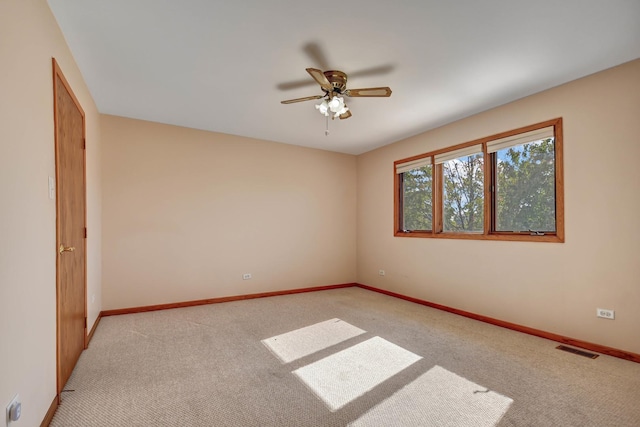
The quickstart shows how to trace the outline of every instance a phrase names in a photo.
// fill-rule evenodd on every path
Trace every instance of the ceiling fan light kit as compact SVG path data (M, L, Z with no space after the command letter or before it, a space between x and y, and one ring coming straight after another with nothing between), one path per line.
M338 117L345 114L349 109L346 105L343 97L335 96L328 101L325 99L319 104L314 107L318 109L321 114L328 117L332 112L332 119Z
M335 70L324 71L313 68L307 68L306 70L319 85L324 93L324 95L317 95L281 101L282 104L288 104L312 100L323 99L321 103L314 106L318 111L327 118L327 129L324 134L328 135L328 117L334 118L347 119L352 115L344 100L344 96L351 97L389 97L393 91L388 87L367 88L359 89L346 89L347 78L347 74L341 71Z

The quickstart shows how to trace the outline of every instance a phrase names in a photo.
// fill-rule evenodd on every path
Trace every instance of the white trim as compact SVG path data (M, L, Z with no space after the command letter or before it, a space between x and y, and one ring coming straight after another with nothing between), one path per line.
M426 157L420 159L398 164L396 166L396 174L401 174L408 171L426 166L432 164L432 157Z
M492 153L515 146L525 144L531 142L554 137L554 126L549 126L551 127L542 128L527 132L513 135L507 137L494 140L487 143L487 152Z
M442 153L435 156L435 164L441 164L446 162L452 160L459 158L482 153L482 144L475 145L455 150Z

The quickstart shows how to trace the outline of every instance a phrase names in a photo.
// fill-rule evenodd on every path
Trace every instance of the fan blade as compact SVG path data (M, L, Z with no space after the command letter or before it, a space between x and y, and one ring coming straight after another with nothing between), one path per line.
M378 66L349 73L349 78L371 76L375 75L386 74L392 71L395 67L390 64ZM276 86L278 90L289 90L313 85L315 81L313 82L306 79L304 80L299 80L281 83ZM329 67L321 65L319 66L324 69ZM315 60L320 61L320 58ZM305 45L305 51L307 48Z
M347 112L339 116L340 119L346 119L352 116L351 112L349 109Z
M343 93L347 96L352 97L389 97L393 91L388 87L378 87L376 88L352 89L347 90Z
M352 79L358 77L374 76L376 75L387 74L392 71L395 67L391 64L383 65L357 71L351 72L349 74L349 78Z
M287 82L278 84L276 87L280 90L287 90L300 88L305 87L310 87L316 84L315 80L310 80L307 78L303 79L305 80L300 80Z
M327 69L329 67L327 59L324 54L323 50L318 42L313 41L305 44L303 48L304 51L315 64L316 65L323 69Z
M288 104L306 101L310 100L314 100L324 98L325 95L314 95L316 96L312 96L301 98L293 99L282 101L280 102L283 104Z
M307 68L306 70L323 89L329 92L333 91L333 87L332 85L322 71L317 69L311 68Z

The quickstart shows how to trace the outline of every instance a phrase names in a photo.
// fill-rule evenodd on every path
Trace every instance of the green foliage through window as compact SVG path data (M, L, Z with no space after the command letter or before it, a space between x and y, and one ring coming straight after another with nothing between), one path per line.
M555 219L555 183L554 138L546 139L500 150L495 153L496 161L496 183L495 187L496 199L496 231L522 231L555 232L556 228Z
M484 177L483 154L477 154L443 162L443 230L457 232L484 232Z
M418 155L394 162L395 174L395 236L436 237L462 239L564 242L564 207L562 117L533 125Z
M432 229L432 190L433 168L430 164L422 167L413 169L402 174L403 192L403 230L418 230L423 231Z

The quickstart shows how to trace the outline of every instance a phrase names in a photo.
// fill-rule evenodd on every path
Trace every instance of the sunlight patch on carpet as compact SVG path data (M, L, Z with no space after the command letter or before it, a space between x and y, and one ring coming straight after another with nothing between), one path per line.
M508 410L514 400L489 390L451 372L439 366L435 366L349 425L354 427L395 425L410 426L492 427L496 425Z
M379 337L375 337L320 360L316 362L293 371L321 400L325 402L331 411L336 411L422 358L417 355Z
M326 321L269 338L261 341L268 348L281 360L285 363L291 362L342 342L367 332L337 318Z

